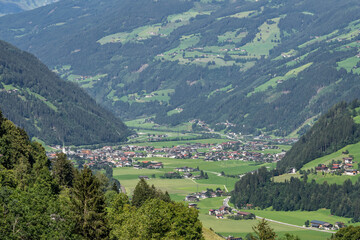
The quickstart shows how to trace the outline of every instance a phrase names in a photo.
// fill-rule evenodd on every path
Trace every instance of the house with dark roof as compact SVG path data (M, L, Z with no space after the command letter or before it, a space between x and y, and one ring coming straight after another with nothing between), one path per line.
M327 222L315 220L312 220L311 223L311 227L319 228L330 229L334 226L333 225Z

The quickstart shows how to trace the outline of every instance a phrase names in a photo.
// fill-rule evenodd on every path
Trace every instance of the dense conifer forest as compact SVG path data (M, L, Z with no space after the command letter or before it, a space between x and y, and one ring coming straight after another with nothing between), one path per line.
M27 133L0 114L0 239L7 239L202 239L202 226L198 218L197 210L188 208L185 204L172 202L167 192L164 193L142 180L137 185L131 200L123 193L119 193L119 188L99 172L95 174L86 166L77 171L64 154L58 154L56 158L49 161L42 146L35 142L30 142Z
M315 211L321 208L331 209L331 214L351 218L354 223L360 221L360 180L353 184L351 180L346 180L342 185L338 184L328 184L326 181L322 184L316 183L315 180L308 181L308 172L305 172L301 179L292 177L284 182L274 182L274 177L289 172L292 167L298 170L305 164L317 158L334 152L350 144L356 143L360 141L360 133L359 124L354 122L358 120L360 101L356 99L350 103L341 102L332 107L327 113L320 117L318 121L292 147L286 154L284 158L278 162L277 169L269 171L265 168L261 168L257 172L249 173L242 177L235 185L231 200L238 208L251 204L262 209L270 207L278 211L294 211L298 210Z
M75 84L63 81L31 54L22 51L5 42L0 41L0 106L4 115L26 130L31 137L37 137L49 144L59 144L74 145L117 142L125 141L130 132L120 119L116 118L109 112L100 107L91 97Z
M350 103L341 102L332 107L327 113L320 117L318 121L299 139L286 154L284 158L277 164L277 168L280 173L288 172L292 168L296 168L297 171L304 165L312 160L336 151L346 146L360 141L360 125L354 122L354 118L360 114L359 110L360 102L359 100L355 100Z
M331 210L331 214L351 218L355 222L360 221L360 183L359 181L354 184L349 180L345 181L343 185L332 184L330 185L326 183L319 184L314 181L307 182L306 177L302 180L296 178L292 178L284 183L277 183L272 181L272 177L276 174L276 171L267 171L265 167L254 173L249 173L243 177L235 184L235 188L232 194L231 201L236 206L240 208L250 203L257 207L264 209L270 207L278 211L294 211L298 210L315 211L321 208L326 208Z

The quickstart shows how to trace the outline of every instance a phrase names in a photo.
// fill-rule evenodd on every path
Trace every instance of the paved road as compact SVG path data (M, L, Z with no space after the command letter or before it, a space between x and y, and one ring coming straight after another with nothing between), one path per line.
M256 218L265 219L267 221L281 224L293 227L309 230L324 232L329 233L335 233L335 231L326 230L322 230L317 228L313 228L300 226L286 223L277 221L275 220L270 219L261 217L256 215Z
M276 223L289 226L298 228L303 229L317 231L329 233L335 233L335 231L323 230L316 228L311 228L295 225L282 222L266 218L261 217L256 215L256 218L263 219L267 220L267 221ZM230 207L229 204L228 204L231 197L229 196L224 199L223 204L225 206Z
M230 207L229 205L229 201L231 197L229 196L227 197L223 200L223 206Z

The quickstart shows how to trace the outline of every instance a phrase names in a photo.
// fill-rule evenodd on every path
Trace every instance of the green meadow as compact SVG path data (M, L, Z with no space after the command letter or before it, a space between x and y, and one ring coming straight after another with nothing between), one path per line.
M117 168L114 169L113 175L126 189L127 193L131 195L132 192L139 180L139 176L147 176L151 179L148 180L149 184L153 184L157 187L164 191L168 191L171 196L174 200L183 200L185 196L191 193L204 190L208 188L216 189L217 188L226 189L229 191L233 190L236 182L238 178L220 176L220 173L223 171L227 174L239 175L251 171L255 170L263 166L271 168L276 166L273 164L261 164L259 165L253 162L245 162L236 160L216 162L206 162L201 159L177 159L157 157L151 158L142 158L137 160L142 161L155 161L164 163L164 169L135 169L131 167ZM185 166L196 168L197 167L207 173L209 178L207 179L194 180L190 179L161 179L160 176L162 176L167 172L175 171L175 168ZM200 172L194 172L195 176Z
M350 218L340 217L332 215L331 214L329 209L320 209L316 211L274 211L270 209L264 210L245 210L253 213L257 216L264 217L270 219L295 225L301 226L305 225L305 221L308 220L310 221L315 220L325 221L333 224L336 222L343 222L347 224L352 219Z
M241 220L217 219L213 216L208 216L208 209L216 209L222 206L223 201L224 197L220 197L218 198L210 198L202 200L198 203L199 213L200 213L199 217L202 222L204 227L213 229L216 232L226 237L230 235L238 237L245 237L249 233L253 233L252 227L258 223L258 220ZM329 233L327 233L304 229L302 229L277 223L269 222L270 225L280 237L287 233L293 234L300 237L300 239L314 239L323 240L327 239L332 235ZM269 215L268 218L281 221L277 219L285 220L282 222L299 222L303 220L301 219L307 215L305 214L301 217L297 217L297 212L287 212L287 216L292 218L287 221L286 216L284 218L280 218L276 216L276 212L273 212L273 215ZM327 214L325 210L322 214L319 209L318 215L312 215L315 217L321 217ZM262 212L259 212L259 216L263 216ZM301 220L294 221L298 218ZM304 222L307 220L305 217ZM301 222L300 225L304 225Z

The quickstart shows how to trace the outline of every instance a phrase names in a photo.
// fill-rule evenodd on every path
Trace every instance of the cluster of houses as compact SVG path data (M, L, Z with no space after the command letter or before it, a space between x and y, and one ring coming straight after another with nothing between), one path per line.
M359 174L359 171L358 170L354 168L354 162L352 157L345 157L339 162L334 162L327 166L324 164L319 164L316 168L315 166L315 171L317 172L334 173L338 173L346 175L355 175Z
M218 219L222 219L232 217L239 217L239 219L255 219L256 217L253 213L235 210L230 208L231 207L224 206L222 206L218 209L209 209L209 215L214 216Z
M278 147L267 143L263 141L251 141L244 144L240 141L229 141L220 144L198 143L189 143L182 145L170 147L156 148L149 146L142 146L128 145L115 148L111 146L107 146L97 149L80 149L74 150L68 147L54 146L55 150L60 150L67 154L70 159L81 159L86 160L86 163L91 166L99 163L103 164L107 164L114 167L133 167L139 169L143 168L154 169L158 169L163 167L162 163L145 161L139 162L132 160L135 158L158 157L162 157L180 159L203 159L206 161L215 161L238 160L247 161L270 162L275 162L280 160L285 154L285 152L274 154L267 154L260 152L267 149L278 149ZM56 151L47 153L50 159L56 156ZM186 169L175 169L179 172L191 172L190 168ZM238 149L235 151L229 151L229 149Z
M152 161L144 161L140 162L137 162L133 164L133 168L138 169L146 168L147 169L159 169L163 168L163 164L162 162Z
M230 152L222 151L218 151L214 152L210 152L206 153L204 160L207 161L217 161L236 160L247 161L266 162L276 162L282 159L285 154L274 154L257 152L241 151L228 151Z
M220 189L216 189L215 191L211 189L206 190L208 191L203 191L195 193L188 195L185 197L185 201L190 202L197 202L202 199L217 197L224 196L225 192L224 191Z

